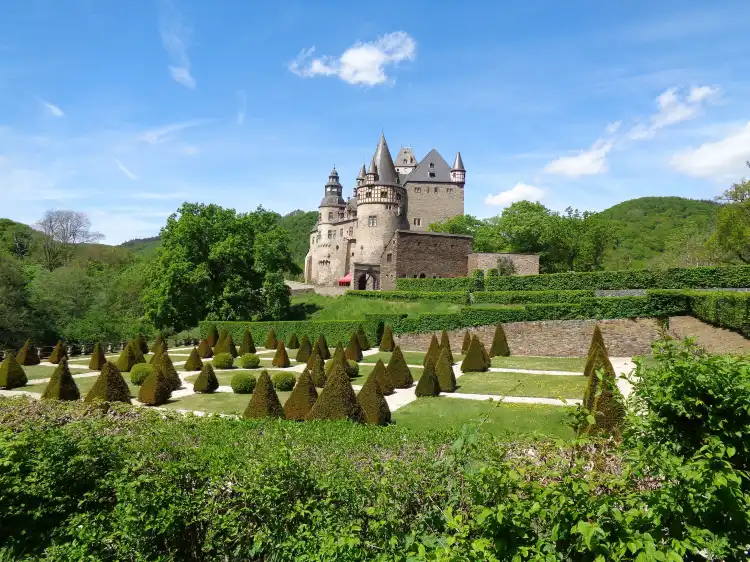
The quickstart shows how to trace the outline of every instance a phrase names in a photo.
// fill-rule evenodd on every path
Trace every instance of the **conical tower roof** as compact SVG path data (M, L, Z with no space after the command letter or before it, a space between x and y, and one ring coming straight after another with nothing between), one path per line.
M465 171L465 170L460 151L458 151L452 169L452 171Z
M369 168L367 172L369 174L378 174L378 170L375 159L375 156L373 156Z
M364 162L359 172L359 174L357 178L355 179L362 180L366 179L366 172L367 174L366 168Z
M384 134L382 134L376 150L373 160L377 168L379 184L394 185L398 185L398 177Z

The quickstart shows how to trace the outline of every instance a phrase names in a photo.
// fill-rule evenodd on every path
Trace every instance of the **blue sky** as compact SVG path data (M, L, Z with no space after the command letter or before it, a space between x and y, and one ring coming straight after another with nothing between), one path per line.
M515 199L538 199L550 207L599 210L626 199L654 194L710 199L749 172L743 164L750 156L750 4L746 0L713 2L687 0L446 2L252 2L245 0L23 0L4 0L0 25L0 215L33 224L48 208L84 210L109 244L155 234L183 200L212 202L246 211L260 205L279 212L316 209L332 164L338 166L348 196L360 165L371 157L382 129L394 153L401 144L412 145L419 157L436 147L450 163L460 149L467 169L466 213L491 217Z

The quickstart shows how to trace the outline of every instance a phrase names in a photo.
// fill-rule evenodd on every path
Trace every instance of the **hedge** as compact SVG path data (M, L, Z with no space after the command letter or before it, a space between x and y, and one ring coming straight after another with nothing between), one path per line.
M690 308L690 314L708 323L740 332L746 337L750 337L750 293L728 292L690 292L688 296Z
M414 291L370 291L350 290L346 292L346 296L373 299L397 301L396 300L414 301L421 300L433 300L461 304L469 304L469 291L448 291L440 292L436 291L432 292Z
M574 303L579 302L583 299L595 297L595 290L564 290L562 291L483 291L473 293L473 302L476 304L523 304L546 303Z
M396 288L400 291L410 291L429 292L462 291L481 290L481 287L476 286L476 279L472 277L455 277L453 278L398 278L396 281Z

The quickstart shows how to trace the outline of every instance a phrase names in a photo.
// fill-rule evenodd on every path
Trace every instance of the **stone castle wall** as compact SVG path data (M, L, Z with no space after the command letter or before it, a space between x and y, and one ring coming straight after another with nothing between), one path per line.
M468 271L470 272L476 269L480 269L487 272L487 270L497 268L498 258L505 257L512 261L516 269L516 274L523 275L534 275L539 274L539 256L534 254L496 253L471 253L468 257Z
M380 264L384 248L397 229L404 227L405 219L403 213L399 214L397 205L393 204L389 210L387 204L375 203L358 204L357 227L355 234L356 242L355 255L352 261L356 263L373 264ZM369 216L377 216L377 226L369 226Z
M443 221L464 214L464 189L455 184L443 184L413 183L409 182L406 186L407 208L407 217L410 230L419 231L427 231L431 223ZM419 225L415 224L414 218L420 218Z

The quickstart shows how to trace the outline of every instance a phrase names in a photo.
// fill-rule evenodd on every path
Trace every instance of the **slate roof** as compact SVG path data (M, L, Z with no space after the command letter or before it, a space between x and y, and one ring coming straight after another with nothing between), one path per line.
M460 151L458 151L452 169L458 171L465 171L465 170Z
M378 179L377 184L386 185L398 185L398 178L387 143L382 133L373 160L377 167Z
M451 168L436 149L432 149L422 160L418 165L408 176L406 181L410 183L452 183L451 176Z
M398 167L415 167L418 162L411 147L402 147L399 152L393 164Z

